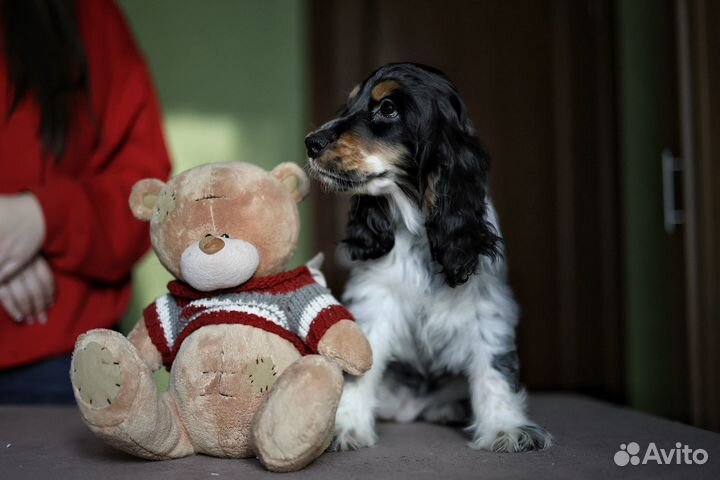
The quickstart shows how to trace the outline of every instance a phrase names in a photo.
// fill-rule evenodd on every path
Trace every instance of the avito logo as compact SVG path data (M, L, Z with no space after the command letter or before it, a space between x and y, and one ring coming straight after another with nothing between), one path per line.
M707 451L703 449L692 449L688 445L684 445L680 442L675 442L675 448L666 449L658 448L654 442L650 442L641 458L640 451L641 449L639 444L635 442L631 442L627 444L621 444L619 449L615 454L613 458L614 462L619 466L631 465L636 466L642 464L655 463L660 465L677 464L689 465L694 464L700 465L705 464L708 460L709 456Z

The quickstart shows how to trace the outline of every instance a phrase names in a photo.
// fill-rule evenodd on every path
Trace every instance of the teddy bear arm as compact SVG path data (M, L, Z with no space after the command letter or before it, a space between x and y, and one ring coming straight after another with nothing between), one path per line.
M372 365L372 353L370 345L362 331L354 321L346 319L338 322L327 330L318 344L318 353L337 363L345 372L354 375L359 375L365 373Z
M153 372L162 367L162 356L155 346L150 337L144 320L140 319L128 335L128 339L136 348L141 358Z

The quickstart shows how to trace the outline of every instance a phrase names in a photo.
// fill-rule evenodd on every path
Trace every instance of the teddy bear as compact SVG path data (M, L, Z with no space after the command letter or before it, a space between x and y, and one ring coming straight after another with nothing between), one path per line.
M293 163L284 163L269 171L248 163L232 162L201 165L176 175L166 183L156 179L144 179L134 185L129 201L134 217L150 223L151 244L160 261L175 279L168 284L168 292L150 305L128 336L106 329L91 330L77 338L70 371L75 397L84 421L97 436L118 449L146 459L173 459L197 453L230 458L256 457L271 471L293 471L303 468L325 451L332 439L335 415L343 387L343 372L358 376L369 369L373 358L368 341L351 316L307 266L286 270L298 242L300 220L297 205L309 192L309 181L303 170ZM152 373L164 365L171 372L168 392L158 392Z

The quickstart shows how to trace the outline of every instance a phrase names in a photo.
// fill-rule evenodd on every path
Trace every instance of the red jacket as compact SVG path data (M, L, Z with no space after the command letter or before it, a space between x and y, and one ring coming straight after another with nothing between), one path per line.
M33 96L28 96L6 122L11 93L4 50L0 47L0 195L28 191L36 195L42 207L46 222L46 239L41 250L52 266L56 290L55 304L49 309L47 325L16 324L0 305L0 368L20 365L51 356L70 352L78 335L92 328L109 327L117 323L126 310L131 296L130 281L131 268L149 247L148 227L132 217L128 204L129 191L135 182L145 177L168 178L170 166L162 132L160 111L148 71L119 10L112 2L104 0L78 0L78 23L87 56L90 86L90 100L95 120L82 102L77 102L65 151L60 159L43 155L37 133L41 114Z

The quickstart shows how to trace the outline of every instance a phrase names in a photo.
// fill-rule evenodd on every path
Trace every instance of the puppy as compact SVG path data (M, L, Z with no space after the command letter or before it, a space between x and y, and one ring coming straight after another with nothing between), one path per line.
M347 450L376 444L375 417L407 422L417 419L443 423L470 422L471 447L503 452L516 452L546 448L551 444L551 435L527 418L524 391L519 384L515 332L519 311L507 282L503 248L497 216L488 193L489 156L480 144L459 94L447 77L435 68L414 64L390 64L380 68L352 90L341 113L305 138L311 174L332 190L353 194L344 248L353 265L343 298L371 342L375 364L363 377L348 379L337 415L334 449Z

